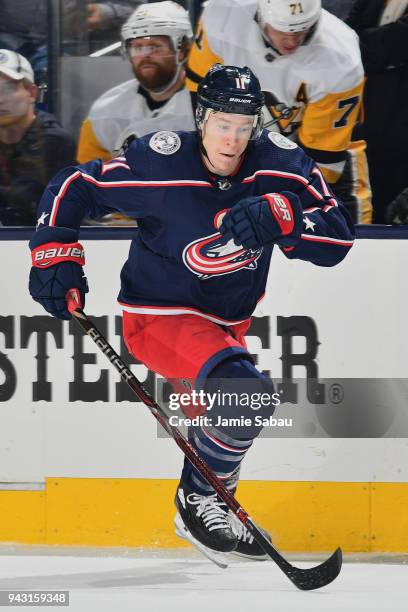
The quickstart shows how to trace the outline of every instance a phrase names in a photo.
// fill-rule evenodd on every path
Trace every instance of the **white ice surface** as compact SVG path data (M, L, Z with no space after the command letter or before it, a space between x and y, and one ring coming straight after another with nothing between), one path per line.
M225 570L221 570L194 552L140 553L134 551L116 556L97 555L94 551L82 550L79 556L70 551L35 554L11 554L0 551L0 590L22 589L27 590L70 590L70 607L60 609L78 612L219 612L223 611L242 612L274 611L283 612L375 612L402 611L407 609L408 566L403 564L345 563L340 575L334 583L317 591L299 592L272 562L254 563L235 561ZM305 568L314 565L318 561L300 561L295 564ZM35 610L51 610L56 608L35 606Z

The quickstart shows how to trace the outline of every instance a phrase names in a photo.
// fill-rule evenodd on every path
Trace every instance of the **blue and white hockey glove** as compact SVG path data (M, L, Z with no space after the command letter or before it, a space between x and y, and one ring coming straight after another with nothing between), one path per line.
M220 227L221 234L231 234L236 244L240 244L246 249L256 249L269 244L275 243L283 247L296 245L299 241L303 226L302 206L297 195L291 192L284 191L280 193L273 193L246 198L235 204L225 216Z
M34 234L29 244L32 251L32 265L29 282L29 291L34 300L40 303L50 314L59 319L70 319L71 315L67 309L66 294L69 289L76 289L79 295L77 300L84 308L85 300L85 293L89 291L82 267L85 263L83 247L77 240L78 232L72 229L60 227L46 227Z

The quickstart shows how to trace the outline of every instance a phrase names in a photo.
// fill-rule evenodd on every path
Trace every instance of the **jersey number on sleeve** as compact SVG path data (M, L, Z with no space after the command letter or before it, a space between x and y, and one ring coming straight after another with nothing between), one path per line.
M359 96L354 96L349 98L340 100L337 105L338 110L345 109L344 114L338 120L334 122L334 128L338 128L346 126L349 117L353 110L359 102Z

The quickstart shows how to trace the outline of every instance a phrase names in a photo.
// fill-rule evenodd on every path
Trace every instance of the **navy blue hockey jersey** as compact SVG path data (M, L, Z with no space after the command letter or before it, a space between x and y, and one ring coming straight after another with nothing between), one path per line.
M63 170L49 184L40 203L38 232L46 225L78 228L84 216L96 217L116 210L136 219L138 223L127 260L122 270L119 301L126 311L150 314L196 314L225 325L247 319L264 293L273 245L254 250L244 249L218 232L222 214L243 198L275 192L290 191L298 194L304 210L304 230L298 245L283 250L287 257L300 259L324 266L333 266L343 259L353 243L354 229L346 211L333 196L316 165L300 148L279 134L264 130L258 141L251 141L235 174L226 178L211 176L201 158L197 132L158 132L133 141L124 156L105 162L97 160Z

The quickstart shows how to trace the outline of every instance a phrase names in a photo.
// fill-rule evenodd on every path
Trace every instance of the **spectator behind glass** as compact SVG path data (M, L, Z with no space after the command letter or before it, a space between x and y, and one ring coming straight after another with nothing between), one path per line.
M383 223L387 221L386 212L387 205L408 186L408 116L406 110L408 95L408 0L356 0L347 22L359 35L363 63L367 79L364 91L364 120L362 137L367 141L367 152L373 196L374 222ZM398 209L403 218L407 217L400 209L406 195L402 195L390 213L388 220L392 221Z
M87 2L87 23L90 51L93 51L105 46L119 41L120 37L120 30L121 26L131 14L139 5L144 4L144 0L119 0L109 1L101 0L98 2Z
M60 7L62 23L62 30L68 37L73 36L80 29L88 30L91 45L95 46L101 41L115 42L119 40L121 25L144 0L120 0L92 2L80 0L62 0ZM39 48L47 45L48 25L48 0L0 0L0 41L4 48L22 52L31 59ZM87 16L86 27L82 20L82 14Z
M340 19L344 21L347 17L355 1L356 0L322 0L322 7L333 14Z
M88 0L60 0L61 55L85 55L119 41L121 25L129 16L135 8L144 2L144 0L120 0L92 2ZM49 0L0 0L0 48L12 50L20 53L29 60L34 71L35 81L42 91L42 98L37 106L47 109L48 65L48 10Z
M38 89L34 82L33 70L27 59L13 51L0 49L0 222L4 225L36 225L36 207L46 184L58 170L75 162L75 142L57 122L53 115L41 111L35 113L34 106Z

